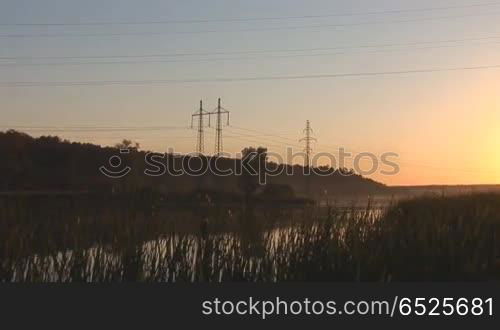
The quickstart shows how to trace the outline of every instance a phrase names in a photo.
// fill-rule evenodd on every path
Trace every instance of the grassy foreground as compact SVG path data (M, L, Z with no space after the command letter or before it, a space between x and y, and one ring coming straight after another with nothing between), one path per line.
M273 222L249 211L230 216L223 212L213 214L206 233L179 231L168 220L144 217L128 208L119 213L100 210L70 216L59 209L50 208L50 212L45 215L43 206L36 212L26 212L26 205L17 211L3 208L0 221L0 281L54 282L159 281L163 282L224 281L412 281L500 280L500 194L475 194L452 197L426 197L400 202L382 211L370 208L363 211L338 211L333 208L301 213L300 218L287 216L288 222ZM223 230L224 226L232 221L231 230Z

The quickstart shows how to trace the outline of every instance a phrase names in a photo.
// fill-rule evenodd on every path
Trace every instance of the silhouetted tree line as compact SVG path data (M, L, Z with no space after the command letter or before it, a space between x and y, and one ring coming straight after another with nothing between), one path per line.
M318 168L322 173L327 175L320 176L313 173L309 176L304 176L302 165L286 165L267 162L265 155L266 148L246 148L244 153L250 151L262 153L257 162L261 168L264 163L270 174L280 172L282 174L267 176L268 189L259 185L257 179L244 171L239 175L216 175L210 171L203 172L210 163L222 171L230 169L241 168L241 159L184 156L171 154L150 158L149 166L145 160L146 152L139 150L139 146L126 139L114 147L106 147L85 143L70 142L55 136L45 136L34 138L24 133L11 130L0 133L0 191L22 191L27 190L119 192L127 192L145 189L166 193L188 193L202 189L222 192L239 193L248 193L267 189L268 195L273 195L272 189L288 194L292 192L299 195L307 193L306 188L313 195L332 194L363 194L386 192L386 186L356 174L348 169L337 169L326 167ZM112 155L118 155L122 158L123 164L132 167L131 173L122 179L114 179L106 177L99 171L99 167L107 164ZM194 171L189 174L152 176L144 175L144 169L159 174L160 167L151 165L160 162L175 169L186 168L187 163ZM119 149L126 147L131 151L127 154L120 154ZM286 175L293 170L293 175Z

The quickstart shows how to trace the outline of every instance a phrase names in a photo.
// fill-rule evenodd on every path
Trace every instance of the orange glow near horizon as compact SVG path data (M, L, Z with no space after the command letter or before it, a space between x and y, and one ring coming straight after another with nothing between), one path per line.
M27 6L19 6L13 1L0 11L0 21L59 22L73 17L88 21L172 21L240 17L284 17L280 20L232 21L168 25L170 32L164 25L98 26L47 26L40 37L1 38L0 119L1 129L17 126L62 127L78 126L113 127L173 126L178 129L152 130L67 132L26 130L30 135L57 134L66 139L111 146L126 138L139 142L142 149L163 152L170 148L179 153L193 153L196 143L196 130L190 130L191 115L198 109L201 98L207 111L213 110L219 97L231 114L231 124L223 130L224 151L234 154L249 146L265 146L271 151L284 154L287 145L301 152L304 146L300 144L306 120L310 121L318 142L312 145L314 152L337 152L339 147L358 152L370 152L378 156L385 152L397 152L400 173L390 176L376 172L370 178L391 185L469 184L500 184L500 30L498 6L470 5L470 1L456 0L445 5L432 0L408 1L386 0L376 4L372 1L296 1L292 4L280 0L272 3L268 1L225 2L225 6L211 6L180 1L174 5L162 1L146 6L128 1L127 5L107 5L98 11L86 2L62 2L53 10L38 0ZM4 35L35 35L41 27L17 26L4 26ZM214 130L206 127L205 152L211 155L214 150ZM458 8L401 12L400 9L446 7L451 3ZM323 13L373 13L362 15L317 17ZM17 87L16 82L35 82L31 87ZM45 38L43 34L69 34L64 36ZM305 15L311 18L288 19ZM373 16L380 11L389 13Z

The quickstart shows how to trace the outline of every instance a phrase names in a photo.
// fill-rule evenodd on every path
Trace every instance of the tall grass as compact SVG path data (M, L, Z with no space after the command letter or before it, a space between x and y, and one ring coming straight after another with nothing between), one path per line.
M382 211L368 207L364 211L355 210L317 209L301 212L299 216L286 214L283 221L264 221L264 214L236 213L230 216L218 210L210 221L208 235L200 235L194 224L191 230L178 230L171 217L146 217L129 209L118 212L97 211L68 220L69 213L58 217L13 218L3 216L1 220L0 277L1 281L34 282L69 282L150 281L154 282L241 281L396 281L429 280L500 280L498 257L500 253L498 242L500 231L500 195L480 194L453 197L426 197L397 203ZM196 223L197 219L186 217L183 221Z

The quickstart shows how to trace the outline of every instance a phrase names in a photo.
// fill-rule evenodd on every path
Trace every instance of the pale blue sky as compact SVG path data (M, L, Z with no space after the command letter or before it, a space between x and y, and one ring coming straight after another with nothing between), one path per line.
M48 0L0 0L0 57L80 57L107 56L111 58L0 60L0 84L14 82L108 81L197 79L374 72L493 65L500 65L500 2L496 5L404 12L408 9L445 7L494 2L485 0L435 1L370 0L332 1L307 0L251 1L219 0L214 1ZM209 109L215 107L217 98L222 97L224 107L232 111L232 125L273 133L295 140L299 139L306 120L310 120L319 141L314 150L321 151L340 145L359 151L394 151L401 154L402 172L398 177L374 177L385 182L401 184L426 183L476 183L499 182L500 160L492 150L497 150L499 107L499 69L330 79L218 82L130 86L26 87L0 87L0 125L11 126L187 126L201 98ZM182 152L193 151L195 132L187 130L169 131L97 132L67 132L61 135L73 140L112 144L124 136L139 141L144 148L163 151L170 146ZM128 22L332 15L348 13L368 13L400 10L393 13L261 21L136 25L48 26L24 26L25 23ZM250 54L227 54L233 52L328 48L362 46L354 49ZM225 54L159 58L113 58L114 55L127 56L181 53L215 53ZM249 144L257 144L239 139L225 138L226 151L236 151ZM285 144L286 140L273 137L246 137L266 143ZM213 151L213 134L209 130L205 141L207 152ZM229 127L227 135L258 134ZM89 62L136 61L140 63L110 64L81 64ZM34 62L57 63L53 65L10 66L14 63L27 64ZM145 61L174 60L178 62L145 63ZM61 65L61 62L81 62L77 65ZM383 44L395 46L363 47ZM449 40L478 39L456 42ZM100 37L94 34L115 34ZM315 56L288 56L299 54Z

